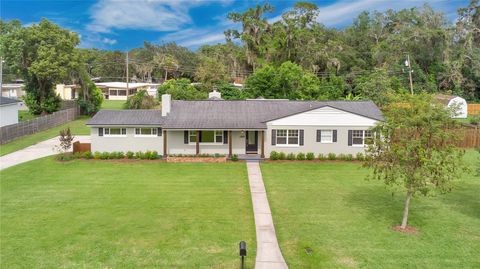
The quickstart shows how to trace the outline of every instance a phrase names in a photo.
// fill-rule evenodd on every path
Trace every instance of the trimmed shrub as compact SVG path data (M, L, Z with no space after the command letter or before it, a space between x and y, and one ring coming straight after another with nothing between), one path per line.
M77 153L73 153L72 156L74 159L78 159L82 158L82 153L80 152L75 152Z
M328 156L328 160L335 160L336 158L336 154L334 153L329 153Z
M344 158L344 160L348 161L352 161L353 159L353 155L351 154L346 154Z
M118 157L117 156L117 152L110 152L108 158L109 159L117 159Z
M315 156L313 152L308 152L306 155L306 159L309 160L314 160L315 158Z
M359 161L364 161L365 159L365 157L363 153L359 152L358 154L357 152L355 159Z
M138 159L143 159L144 158L144 154L140 151L139 151L135 153L135 158Z
M129 159L133 159L135 156L134 152L130 151L129 150L126 154L126 157Z
M326 160L327 158L328 157L323 154L321 152L318 156L318 159L321 160Z
M232 161L238 161L238 155L237 154L233 154L231 158Z
M279 152L278 157L279 160L285 160L286 158L286 154L283 152Z
M346 155L342 153L342 154L337 155L336 159L341 160L345 160L346 159Z
M158 152L156 151L152 151L150 154L149 159L153 160L154 159L158 159Z
M102 155L100 152L96 151L93 156L94 159L101 159L101 155Z
M125 153L123 152L118 152L117 154L117 158L120 159L124 159L125 157Z
M289 160L295 160L296 159L296 155L293 153L289 153L288 155L287 153L286 159Z
M105 160L109 159L110 155L111 154L107 152L103 152L102 154L101 152L100 159Z
M56 156L56 160L61 161L70 161L76 158L75 157L73 154L66 153L62 153L57 155Z
M91 151L85 151L84 153L83 151L82 157L86 159L92 159L93 157L93 155Z
M300 152L300 153L297 154L297 160L305 160L306 158L305 153Z
M270 160L278 160L279 158L278 153L276 151L272 151L270 154Z

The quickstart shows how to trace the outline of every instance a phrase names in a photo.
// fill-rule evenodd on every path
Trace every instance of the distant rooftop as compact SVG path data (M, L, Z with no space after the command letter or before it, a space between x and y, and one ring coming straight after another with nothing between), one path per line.
M127 88L127 83L125 82L103 82L99 83L95 83L95 85L100 87L115 88ZM131 82L133 83L128 83L128 87L129 89L133 89L141 87L152 86L157 86L161 84L155 83L139 83Z

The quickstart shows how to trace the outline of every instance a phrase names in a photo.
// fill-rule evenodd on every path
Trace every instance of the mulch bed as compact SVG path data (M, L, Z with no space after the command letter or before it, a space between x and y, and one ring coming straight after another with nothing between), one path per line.
M225 157L220 157L216 158L212 157L172 157L168 156L166 160L167 162L180 163L223 163L227 162L227 158Z
M410 226L407 226L404 230L400 225L396 225L391 228L395 231L407 234L417 234L418 232L419 231L415 228Z

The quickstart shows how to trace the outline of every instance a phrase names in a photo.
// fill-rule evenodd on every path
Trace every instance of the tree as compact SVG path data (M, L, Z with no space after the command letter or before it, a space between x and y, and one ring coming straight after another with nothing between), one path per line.
M220 62L208 57L203 57L195 73L195 79L203 85L206 89L210 90L216 85L224 84L230 80L228 73L225 66Z
M17 27L12 27L8 34L1 39L1 47L5 49L5 57L9 64L14 69L19 70L26 82L25 88L27 93L27 97L25 101L30 110L33 114L50 113L59 109L60 105L60 100L54 91L54 84L68 77L70 71L75 69L79 62L78 56L74 53L75 46L79 45L79 38L77 34L68 30L61 28L45 19L42 19L39 24L34 24L28 27L21 28Z
M60 130L59 135L59 139L60 143L59 148L62 153L66 153L71 147L72 145L72 141L73 141L75 137L71 134L71 131L69 127L66 129L64 129Z
M278 86L278 82L276 78L276 69L269 65L267 65L258 69L251 75L246 79L245 84L245 92L248 97L253 98L262 97L267 98L277 98L277 94L276 91Z
M375 134L367 150L367 159L365 166L373 168L371 177L382 181L389 186L399 186L406 191L406 197L401 226L404 230L407 226L410 202L413 195L418 194L426 196L433 193L445 193L451 191L453 186L452 182L457 179L464 168L462 160L463 152L454 145L458 138L456 132L456 123L451 117L452 111L446 108L429 95L423 94L412 96L407 94L398 96L384 111L385 121L371 130Z
M389 101L389 96L393 94L398 93L404 92L403 88L400 88L400 86L396 79L389 76L385 69L376 69L375 71L367 75L358 77L355 81L356 86L354 90L356 94L362 96L363 98L371 100L380 106L386 105Z
M234 86L230 84L223 84L218 87L218 90L221 94L222 99L229 100L240 100L245 99L245 95L243 90Z
M127 109L152 109L158 105L158 103L153 96L149 95L147 91L145 90L139 90L135 95L131 96L128 97L126 103L124 104L124 108Z
M160 98L162 94L172 94L172 99L177 100L201 100L207 98L207 93L197 90L191 83L189 79L184 78L180 79L172 79L168 80L164 83L158 88L158 95Z

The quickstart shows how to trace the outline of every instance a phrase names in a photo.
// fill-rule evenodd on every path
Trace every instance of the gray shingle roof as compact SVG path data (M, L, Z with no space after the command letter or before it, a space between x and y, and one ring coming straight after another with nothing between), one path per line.
M377 120L383 120L382 113L374 103L370 101L285 101L263 100L229 101L216 101L203 100L201 101L173 101L171 111L165 120L164 128L171 129L216 129L220 128L229 129L262 129L266 128L266 122L276 119L318 108L328 106L363 116Z
M87 122L87 125L159 125L167 129L266 129L266 122L318 108L328 106L377 120L383 120L382 113L374 103L370 101L297 101L275 100L246 100L238 101L216 100L204 100L200 101L172 101L171 112L165 117L161 117L161 110L100 110L92 119Z
M20 102L19 100L14 99L1 96L0 97L0 105L4 105L13 104Z
M85 124L90 125L153 125L160 126L164 123L165 119L161 114L161 110L101 110Z

